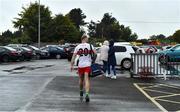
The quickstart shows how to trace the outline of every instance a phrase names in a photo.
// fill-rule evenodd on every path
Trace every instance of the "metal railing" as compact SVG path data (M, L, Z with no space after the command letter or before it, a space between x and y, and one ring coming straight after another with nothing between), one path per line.
M156 53L150 54L134 53L135 54L131 54L132 66L131 73L131 77L138 76L143 77L147 77L151 76L156 77L161 77L161 76L165 78L165 80L167 76L174 77L180 76L180 61L173 57L166 57L162 55Z

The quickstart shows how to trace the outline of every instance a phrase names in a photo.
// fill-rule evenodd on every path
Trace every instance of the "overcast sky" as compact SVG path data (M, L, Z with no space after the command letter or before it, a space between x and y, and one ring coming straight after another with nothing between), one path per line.
M172 35L176 30L180 29L180 0L41 0L41 4L48 6L50 10L51 10L53 15L61 13L62 14L67 14L71 9L76 8L81 8L87 17L86 20L88 22L92 20L96 22L102 19L104 13L108 13L106 12L112 13L113 17L115 17L120 23L130 27L132 31L137 33L140 39L141 38L147 38L152 35L163 34L167 36ZM15 31L13 27L12 21L14 17L18 17L17 14L22 10L22 6L28 6L30 2L33 2L37 0L0 0L0 32L2 32L8 29Z

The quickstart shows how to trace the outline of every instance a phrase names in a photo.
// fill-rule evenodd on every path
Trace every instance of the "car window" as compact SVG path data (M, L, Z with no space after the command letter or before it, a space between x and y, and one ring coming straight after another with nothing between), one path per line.
M5 48L11 51L17 51L15 49L7 46L5 46Z
M0 48L0 52L2 52L6 51L4 48Z
M47 47L42 47L41 50L47 50L48 52L49 48Z
M134 46L132 46L133 50L136 52L139 48Z
M24 50L27 51L31 51L31 50L25 47L20 47Z
M55 47L50 47L50 50L55 51L59 49Z
M126 47L122 46L114 46L115 50L115 52L126 52L127 51Z
M28 46L31 48L35 50L39 50L40 49L34 46Z
M179 46L176 46L172 49L176 50L180 50L180 44Z

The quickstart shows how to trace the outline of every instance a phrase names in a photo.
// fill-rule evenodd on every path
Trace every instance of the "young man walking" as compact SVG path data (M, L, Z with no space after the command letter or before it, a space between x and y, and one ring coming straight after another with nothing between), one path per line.
M96 54L96 51L95 51L93 46L87 43L88 41L88 37L85 35L84 34L81 38L81 42L83 42L77 46L74 51L71 62L71 71L73 70L74 62L76 56L78 55L80 56L79 58L78 69L79 79L80 95L80 99L83 99L84 90L83 89L85 85L85 98L86 102L89 102L90 100L89 94L90 86L90 82L89 75L91 71L91 65L92 61L91 54L94 53Z

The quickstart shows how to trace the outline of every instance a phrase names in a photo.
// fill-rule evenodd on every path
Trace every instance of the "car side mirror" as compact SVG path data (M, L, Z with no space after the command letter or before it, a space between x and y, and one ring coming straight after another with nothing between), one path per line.
M173 52L175 50L173 49L169 50Z

